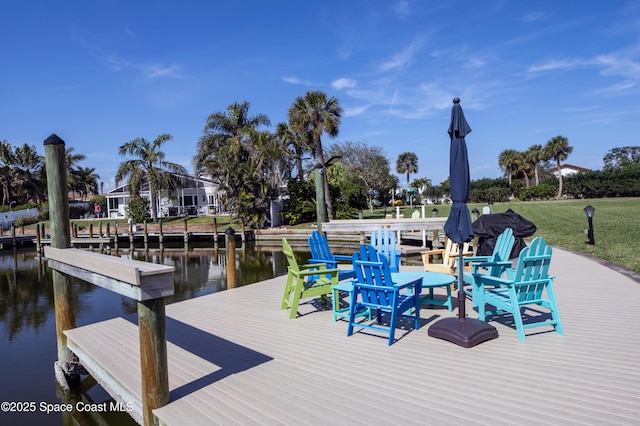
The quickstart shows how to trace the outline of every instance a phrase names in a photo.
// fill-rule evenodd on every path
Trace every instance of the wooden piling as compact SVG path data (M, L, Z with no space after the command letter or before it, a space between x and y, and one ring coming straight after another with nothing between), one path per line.
M116 221L114 224L114 247L117 253L119 248L118 233L118 224Z
M214 249L218 250L218 229L217 220L214 216L213 221L213 233Z
M50 217L51 247L63 249L70 247L69 209L68 196L67 171L65 159L65 142L53 133L44 142ZM71 385L79 383L78 364L77 357L67 348L67 339L63 332L76 327L75 300L73 289L70 279L66 275L54 270L52 276L56 324L58 358L54 366L56 378L63 388L70 389Z
M132 219L129 223L129 241L130 245L129 247L130 251L133 251L134 249L134 245L133 226L133 222Z
M189 243L188 224L188 220L186 217L184 220L184 248L186 252L188 249Z
M88 227L89 233L89 238L93 238L94 237L93 224L94 223L89 223Z
M143 301L138 301L138 316L140 343L142 388L142 401L144 425L154 425L153 409L166 405L169 401L169 391L167 361L166 326L164 298L159 298Z
M143 239L144 247L145 251L148 251L149 247L148 242L148 228L146 218L143 223Z
M40 229L41 225L42 224L38 223L36 225L36 243L37 253L40 254L42 249L41 242L41 233ZM44 226L43 223L42 226Z
M236 262L235 253L236 249L235 232L232 227L228 227L225 233L226 261L227 289L235 288L236 282L235 276L236 268Z
M159 225L159 237L158 235L159 242L159 246L160 250L163 250L164 249L163 238L163 219L161 218L159 218L158 227Z

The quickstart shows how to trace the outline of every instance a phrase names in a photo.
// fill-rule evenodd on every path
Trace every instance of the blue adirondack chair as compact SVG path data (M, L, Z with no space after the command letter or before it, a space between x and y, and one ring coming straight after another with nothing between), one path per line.
M331 253L327 238L316 230L314 230L308 240L311 256L308 260L308 264L318 263L322 263L326 264L328 268L338 268L338 262L343 261L351 263L353 257L349 255L335 255ZM355 278L355 271L352 269L339 270L339 281Z
M475 274L485 274L490 276L499 277L505 274L510 277L513 272L509 259L515 240L512 228L506 228L498 237L492 255L488 256L477 256L463 257L463 262L467 271L463 273L463 281L471 286L462 290L471 297L473 306L477 306L477 297L475 293ZM471 265L471 270L469 273L467 265Z
M399 317L405 317L413 320L415 329L419 329L420 315L420 297L422 277L413 277L404 282L393 284L387 258L378 254L378 261L353 260L357 278L353 282L353 288L347 335L352 336L355 327L385 332L389 334L388 345L392 344L395 339L395 331ZM376 317L375 322L356 322L360 313L367 309L376 311ZM388 322L383 323L383 313L388 314ZM369 246L365 249L369 254L374 247Z
M376 251L387 259L391 272L399 272L400 260L401 254L396 245L396 237L393 231L386 227L380 227L371 234L371 245L375 247Z
M487 313L496 314L509 313L513 315L513 319L519 339L526 342L525 329L549 325L553 326L556 332L563 335L563 331L552 283L554 278L548 274L552 251L542 237L537 237L525 248L521 251L513 278L502 278L478 273L475 277L476 293L478 297L479 319L485 321ZM522 314L525 309L529 313L538 313L537 317L528 313L526 325L523 320ZM549 311L548 313L530 307L539 305ZM495 309L488 312L485 305L492 305Z

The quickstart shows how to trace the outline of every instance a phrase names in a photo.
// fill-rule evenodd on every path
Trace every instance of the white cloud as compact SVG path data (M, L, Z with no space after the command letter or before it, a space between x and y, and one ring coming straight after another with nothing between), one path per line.
M528 69L529 73L533 73L563 69L569 69L574 68L578 63L574 60L552 60L545 63L531 65Z
M406 18L409 14L410 13L408 1L399 1L394 4L393 8L395 12L401 19Z
M638 83L628 80L612 85L594 90L589 93L592 95L602 95L613 96L626 95L637 92L638 87Z
M182 74L180 73L181 67L175 64L169 65L136 63L122 59L114 55L105 58L105 61L110 64L111 68L115 71L121 71L131 69L142 71L146 77L150 79L163 78L169 78L178 79L183 78Z
M345 108L344 111L344 116L347 117L357 116L362 114L367 110L369 109L370 105L362 105L364 106L360 106L349 108Z
M286 76L282 77L282 80L288 83L296 85L311 86L316 86L319 85L312 82L307 80L303 80L297 77L289 76Z
M402 50L396 54L389 60L383 63L379 67L380 71L387 71L398 68L403 68L411 64L411 62L415 53L418 51L422 44L422 37L416 37L409 45Z
M339 90L346 88L352 88L356 87L357 82L355 80L348 78L343 78L345 77L334 80L331 84L331 85L334 89Z
M522 22L527 23L538 22L546 19L552 16L552 14L548 12L533 12L526 14L519 20Z
M180 67L174 64L169 66L159 65L153 65L143 66L146 72L146 76L150 79L153 79L165 77L177 79L182 78L179 72L180 71Z
M632 61L632 59L615 55L601 55L593 59L593 63L597 65L601 65L605 67L602 71L602 75L613 75L622 76L633 79L640 79L640 63Z

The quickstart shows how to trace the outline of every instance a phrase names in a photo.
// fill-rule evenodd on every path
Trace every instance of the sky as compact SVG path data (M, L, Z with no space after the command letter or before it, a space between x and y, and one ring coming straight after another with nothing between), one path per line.
M3 0L0 5L0 138L15 146L27 143L44 155L43 141L53 132L86 158L79 166L95 168L106 191L114 187L114 175L123 158L117 147L138 137L153 141L160 134L170 133L174 139L163 146L168 161L179 163L193 171L192 160L207 117L235 102L250 102L250 115L267 114L274 130L277 123L287 121L287 110L297 97L318 89L337 99L344 110L337 138L323 137L323 146L349 141L382 147L394 171L399 153L414 152L418 157L418 171L411 179L427 177L436 185L448 178L449 146L448 130L453 97L458 97L472 131L467 137L471 179L501 177L497 156L506 149L525 150L559 135L567 137L573 149L566 162L595 170L603 168L602 157L612 148L639 144L640 124L640 2L633 0L554 1L484 0L352 0L292 1L278 0L95 1L77 0ZM401 185L406 186L406 175L398 175Z

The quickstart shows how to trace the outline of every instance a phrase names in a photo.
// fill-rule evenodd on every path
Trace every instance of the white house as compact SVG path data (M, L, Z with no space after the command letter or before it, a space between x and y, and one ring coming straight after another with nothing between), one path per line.
M225 214L222 208L221 198L225 196L209 178L188 176L179 176L180 184L177 188L171 191L164 190L159 193L157 198L158 208L158 217L167 217L172 216ZM106 193L107 203L107 214L109 218L121 218L126 216L125 207L131 196L126 183ZM144 180L140 194L151 201L148 182Z
M566 163L560 165L560 172L563 177L571 175L578 173L582 171L590 171L590 169L570 164ZM558 170L554 169L553 173L556 178L558 178Z

